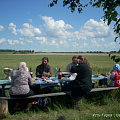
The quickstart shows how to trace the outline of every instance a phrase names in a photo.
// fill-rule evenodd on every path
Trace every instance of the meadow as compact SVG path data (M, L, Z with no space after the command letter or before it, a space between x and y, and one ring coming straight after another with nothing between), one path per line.
M56 67L59 68L64 72L66 68L67 64L71 63L73 55L79 56L77 55L83 55L90 63L92 67L92 70L93 74L99 74L107 72L110 72L112 70L113 66L115 63L116 62L112 61L108 55L109 54L64 54L48 54L44 53L40 54L4 54L0 53L0 78L4 78L5 76L4 71L3 73L3 68L10 68L17 69L20 62L26 62L28 68L32 67L33 73L34 78L35 76L36 67L42 62L42 58L46 56L47 57L49 58L49 63L52 68L52 76L54 76L54 71Z
M52 98L54 105L54 109L50 108L46 111L38 110L32 110L27 113L25 113L22 111L15 114L8 114L8 115L4 120L31 120L58 120L56 119L60 116L64 116L67 120L97 120L107 120L107 119L111 120L116 119L114 120L120 119L120 100L119 93L120 95L119 89L118 91L114 91L106 94L101 93L101 94L90 95L85 96L82 100L82 107L80 111L76 110L77 109L68 108L63 101L64 101L64 97L63 96L54 98ZM52 69L52 76L54 76L54 70L56 67L61 69L61 71L65 71L67 64L71 63L72 56L74 55L78 56L79 55L83 55L90 63L92 67L92 73L95 74L107 73L111 71L115 62L111 60L108 54L61 54L49 54L45 53L39 54L4 54L0 53L0 79L6 77L6 76L3 71L3 68L10 68L17 69L20 62L26 62L28 68L32 67L33 73L33 77L35 77L35 73L36 67L37 65L41 64L42 58L46 56L47 57L49 58L49 64L51 65Z

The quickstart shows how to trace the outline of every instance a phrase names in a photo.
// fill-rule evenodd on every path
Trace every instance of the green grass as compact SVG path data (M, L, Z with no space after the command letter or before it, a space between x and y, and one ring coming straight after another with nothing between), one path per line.
M71 59L73 55L67 55L69 54L65 55L36 55L30 54L32 55L23 54L25 55L8 54L0 54L0 78L4 78L5 76L4 71L3 73L3 68L7 67L15 69L17 69L20 62L26 62L29 69L31 66L33 71L33 75L35 78L35 73L37 65L41 64L42 58L45 56L49 58L49 64L51 65L52 69L52 76L54 76L54 71L56 67L61 69L61 71L65 71L66 67L69 63L71 63L72 60ZM87 58L91 65L92 66L92 70L93 74L99 74L107 72L110 72L112 70L113 66L115 63L116 62L112 61L108 55L82 55Z
M53 97L52 100L54 104L54 109L52 108L48 108L50 109L46 112L45 112L41 110L32 110L27 113L25 113L22 111L15 114L8 114L6 118L2 119L5 120L31 120L58 120L56 119L60 116L65 116L66 120L114 120L119 120L120 118L120 90L116 91L114 91L110 93L106 94L100 93L102 94L93 94L85 96L82 100L82 107L80 111L76 110L77 109L68 108L65 103L65 99L63 96L59 97ZM0 78L5 78L6 76L3 71L3 68L7 67L15 69L17 69L19 63L23 61L27 63L28 68L32 67L33 71L33 76L35 76L35 70L37 65L41 64L41 59L46 56L47 57L48 57L50 62L48 63L51 65L52 69L52 76L54 76L54 71L55 67L60 68L61 68L62 71L65 71L67 64L68 64L72 61L71 59L73 55L68 55L70 54L64 55L38 55L39 54L32 55L34 54L29 55L25 54L26 55L8 54L0 54ZM111 58L107 56L109 55L97 55L94 54L90 55L82 55L87 58L91 65L93 74L99 74L111 71L115 62L110 59ZM112 114L112 117L107 117L104 115L109 115ZM114 101L111 99L114 98ZM97 115L101 115L100 117ZM111 96L112 94L112 98Z

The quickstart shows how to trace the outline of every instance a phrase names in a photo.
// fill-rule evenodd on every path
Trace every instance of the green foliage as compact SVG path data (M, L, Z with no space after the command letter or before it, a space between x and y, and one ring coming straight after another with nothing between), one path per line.
M111 59L117 63L120 61L120 57L116 55L112 55L112 57L110 53L109 56L111 56Z
M1 52L6 53L8 53L19 54L17 53L21 54L34 53L34 50L18 50L6 49L0 49L0 53L3 53Z

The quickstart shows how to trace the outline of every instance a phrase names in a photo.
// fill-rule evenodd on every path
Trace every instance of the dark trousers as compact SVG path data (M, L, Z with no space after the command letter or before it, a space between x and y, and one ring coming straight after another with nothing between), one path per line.
M87 91L79 87L81 86L78 86L78 83L77 85L75 81L70 81L72 82L67 83L66 82L62 88L62 91L66 92L68 95L75 99L82 99L80 98L84 97L84 95L88 93Z

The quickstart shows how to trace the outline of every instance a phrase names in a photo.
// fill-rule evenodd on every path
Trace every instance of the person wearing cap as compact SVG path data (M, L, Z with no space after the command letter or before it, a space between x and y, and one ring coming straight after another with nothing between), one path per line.
M116 87L119 87L120 85L120 68L119 64L115 64L113 67L113 69L110 76L111 80L109 84L109 87L114 87L112 86Z
M10 96L13 97L26 97L34 95L34 93L30 88L30 87L32 84L32 79L28 71L27 70L26 63L24 62L20 62L20 63L17 70L12 71L11 76L11 86L9 92ZM31 108L32 102L29 98L29 100L25 99L22 101L27 104L27 106L26 110L29 110ZM15 105L13 109L13 110L17 110L18 108L19 103L23 100L20 101L16 99L17 100L14 100Z

